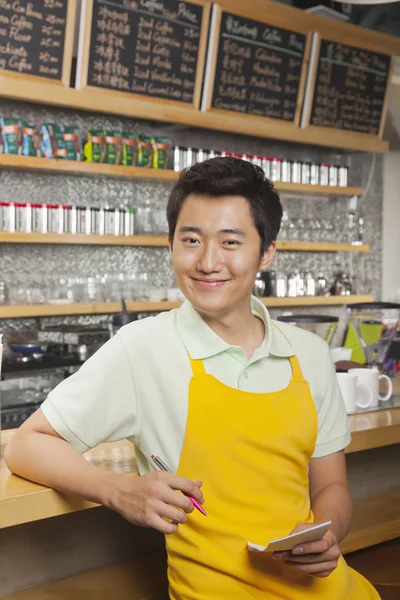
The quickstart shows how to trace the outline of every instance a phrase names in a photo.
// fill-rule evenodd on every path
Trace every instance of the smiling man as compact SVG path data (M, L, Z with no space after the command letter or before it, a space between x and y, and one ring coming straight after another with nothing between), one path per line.
M187 300L180 309L127 325L82 366L79 372L55 388L38 412L24 423L6 449L6 464L17 474L109 506L134 524L158 529L166 535L171 600L247 600L251 598L274 600L364 600L380 598L371 585L348 567L340 554L339 543L347 533L352 515L343 450L350 440L346 414L326 342L298 328L272 322L264 305L251 294L256 273L272 263L283 210L278 196L260 168L236 158L214 158L184 171L172 192L167 209L170 234L170 249L176 280ZM102 442L128 438L135 444L141 478L128 478L87 463L79 454ZM324 538L276 555L252 553L247 547L248 540L264 546L269 541L329 519L333 524ZM169 466L172 473L152 471L150 455L159 455ZM196 510L187 495L202 503L207 516Z

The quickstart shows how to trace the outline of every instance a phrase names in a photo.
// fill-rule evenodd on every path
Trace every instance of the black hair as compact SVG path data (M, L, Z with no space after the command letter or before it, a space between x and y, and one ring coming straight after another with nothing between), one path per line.
M266 177L262 168L247 161L234 157L217 157L196 164L182 171L178 181L172 190L167 204L167 215L171 244L173 240L179 215L185 200L191 194L196 194L213 197L230 196L242 196L249 202L254 223L260 237L260 250L261 256L272 242L276 240L281 225L282 213L282 207L279 196L273 185Z

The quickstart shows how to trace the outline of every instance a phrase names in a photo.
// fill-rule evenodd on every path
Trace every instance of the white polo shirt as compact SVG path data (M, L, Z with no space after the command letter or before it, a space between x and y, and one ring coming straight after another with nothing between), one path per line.
M42 405L42 411L52 427L81 453L103 442L129 438L135 444L140 474L151 469L146 458L153 454L161 456L173 470L177 470L183 445L188 409L188 388L192 375L188 354L194 359L203 359L206 371L228 386L242 390L259 393L277 391L287 386L291 377L291 368L288 357L296 353L304 376L308 380L318 416L319 432L313 457L325 456L345 448L350 441L349 423L327 344L314 334L284 323L276 323L286 337L273 326L267 308L256 298L252 296L252 312L264 322L266 332L264 340L248 360L242 348L226 343L209 327L187 301L178 309L132 323L124 327L81 367L79 371L57 386Z

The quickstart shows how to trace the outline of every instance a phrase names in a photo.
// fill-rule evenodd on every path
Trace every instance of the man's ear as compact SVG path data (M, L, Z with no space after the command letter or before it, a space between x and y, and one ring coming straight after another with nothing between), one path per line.
M172 240L170 236L168 236L168 240L169 252L171 256L173 250L172 245Z
M265 251L262 256L260 261L259 268L260 271L266 270L272 263L275 257L276 247L276 243L275 241L270 244L270 245Z

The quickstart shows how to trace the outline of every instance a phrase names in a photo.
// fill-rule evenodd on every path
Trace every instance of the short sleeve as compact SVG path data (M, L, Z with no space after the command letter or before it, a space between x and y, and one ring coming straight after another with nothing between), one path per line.
M41 410L49 423L61 437L68 441L80 454L100 443L135 437L138 418L133 379L128 356L120 336L117 334L88 359L77 372L59 384L49 395L41 406Z
M312 457L315 458L326 456L344 449L351 442L350 426L344 403L341 394L336 374L336 370L330 355L329 348L327 347L326 371L325 375L326 379L325 391L324 395L319 404L318 417L318 433L316 447Z

